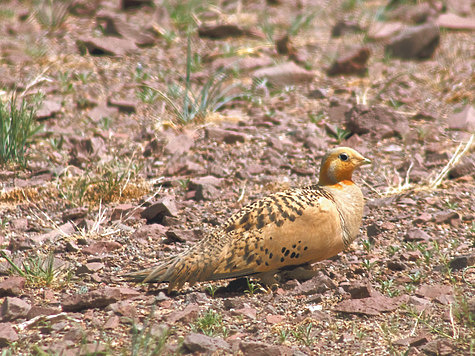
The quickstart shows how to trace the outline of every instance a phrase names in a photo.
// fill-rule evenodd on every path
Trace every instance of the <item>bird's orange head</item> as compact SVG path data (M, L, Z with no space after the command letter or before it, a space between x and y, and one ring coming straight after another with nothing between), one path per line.
M371 163L371 161L364 157L359 153L353 149L346 147L339 147L329 151L322 159L319 180L319 185L333 185L345 181L351 182L353 171L360 166Z

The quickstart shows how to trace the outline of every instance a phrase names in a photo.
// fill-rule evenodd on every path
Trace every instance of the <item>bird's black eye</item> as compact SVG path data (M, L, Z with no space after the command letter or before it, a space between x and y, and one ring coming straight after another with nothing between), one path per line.
M343 161L347 161L349 157L346 153L341 153L339 156L339 158Z

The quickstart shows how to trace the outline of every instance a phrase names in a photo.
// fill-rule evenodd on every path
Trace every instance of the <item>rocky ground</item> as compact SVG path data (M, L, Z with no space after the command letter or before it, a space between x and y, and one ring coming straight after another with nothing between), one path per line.
M471 355L475 353L475 254L474 250L475 160L473 133L475 129L474 88L474 1L309 1L189 1L117 0L29 1L3 0L0 9L0 95L4 103L16 91L17 99L39 104L34 120L41 128L29 141L25 162L4 161L0 171L1 310L0 339L3 355L149 355L162 354L311 355L320 354ZM313 267L321 272L309 281L288 280L272 292L247 279L202 283L168 296L165 285L141 285L122 280L122 273L152 266L165 257L188 247L244 205L271 192L316 183L320 159L327 149L339 145L352 146L374 162L355 176L367 199L361 234L348 250Z

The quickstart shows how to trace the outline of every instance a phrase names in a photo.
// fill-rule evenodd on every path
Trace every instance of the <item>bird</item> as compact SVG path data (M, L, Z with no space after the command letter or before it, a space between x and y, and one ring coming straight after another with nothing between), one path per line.
M202 239L183 252L165 259L155 267L126 274L128 280L150 283L168 282L168 292L181 289L187 281L191 287L197 282L252 276L258 277L264 284L271 286L277 282L275 278L275 273L294 267L305 266L334 256L348 247L357 236L362 222L364 199L361 189L352 181L353 170L372 162L350 147L338 147L328 151L322 158L318 183L309 186L292 188L266 196L247 205L227 219L223 224L212 230Z

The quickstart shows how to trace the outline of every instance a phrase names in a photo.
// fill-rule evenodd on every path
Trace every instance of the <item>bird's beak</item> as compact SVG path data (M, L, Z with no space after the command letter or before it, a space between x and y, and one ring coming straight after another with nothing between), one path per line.
M363 157L359 164L359 166L370 164L371 164L371 160L367 159L368 158Z

